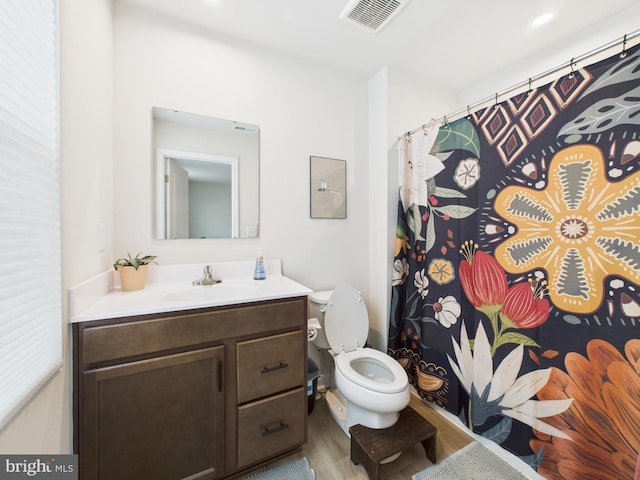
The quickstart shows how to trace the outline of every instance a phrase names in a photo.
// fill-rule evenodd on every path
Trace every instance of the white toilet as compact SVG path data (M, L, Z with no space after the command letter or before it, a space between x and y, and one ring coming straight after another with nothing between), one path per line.
M322 327L313 343L322 349L330 347L334 365L334 378L330 388L326 393L326 399L332 416L347 435L350 426L358 424L377 429L390 427L397 421L399 412L410 402L410 390L406 372L396 360L382 352L365 346L369 328L368 314L363 300L359 292L352 286L343 284L328 292L319 292L310 296L310 316L318 319Z

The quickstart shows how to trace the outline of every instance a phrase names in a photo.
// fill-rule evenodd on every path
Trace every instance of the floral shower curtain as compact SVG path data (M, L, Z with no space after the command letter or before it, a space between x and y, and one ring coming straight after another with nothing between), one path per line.
M433 131L417 133L400 140L401 177L388 352L403 365L422 398L455 413L472 430L511 451L548 479L639 479L640 412L640 47L567 74L551 83L487 107Z

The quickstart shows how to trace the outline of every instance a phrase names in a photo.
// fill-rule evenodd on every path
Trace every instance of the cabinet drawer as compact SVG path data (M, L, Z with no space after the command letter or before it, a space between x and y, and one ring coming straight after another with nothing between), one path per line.
M237 343L237 367L238 403L243 403L306 384L305 375L305 341L302 330L288 333Z
M157 318L140 317L131 321L94 325L90 323L74 324L82 338L82 368L101 362L111 362L118 359L215 342L220 342L226 338L260 334L272 330L292 328L303 328L306 321L306 297L280 300L256 304L244 304L240 306L215 308L208 312L192 314L178 313L174 315Z
M238 467L241 468L266 459L302 445L306 439L306 418L307 412L306 393L305 389L301 388L290 392L239 407L238 412Z

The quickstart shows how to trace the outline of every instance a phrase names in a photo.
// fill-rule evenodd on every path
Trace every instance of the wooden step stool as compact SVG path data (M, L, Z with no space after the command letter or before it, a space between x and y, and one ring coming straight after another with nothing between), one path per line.
M362 463L370 480L378 480L378 471L380 462L390 456L400 452L418 442L422 443L427 457L432 463L436 464L436 428L409 406L400 412L398 421L390 427L385 429L376 429L365 427L359 424L350 427L349 431L351 435L351 460L353 464Z

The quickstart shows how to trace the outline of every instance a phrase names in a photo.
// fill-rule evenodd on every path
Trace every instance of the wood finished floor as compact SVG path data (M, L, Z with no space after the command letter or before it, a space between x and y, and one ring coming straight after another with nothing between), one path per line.
M368 480L367 473L361 465L352 464L350 458L350 440L332 418L324 398L315 401L314 411L308 416L308 439L301 452L269 465L267 468L306 456L311 466L315 471L317 480ZM439 462L472 441L471 437L458 428L416 396L412 395L410 405L437 428L437 461ZM433 464L427 459L422 444L418 443L404 451L396 461L380 466L379 474L380 480L410 480L412 475Z

